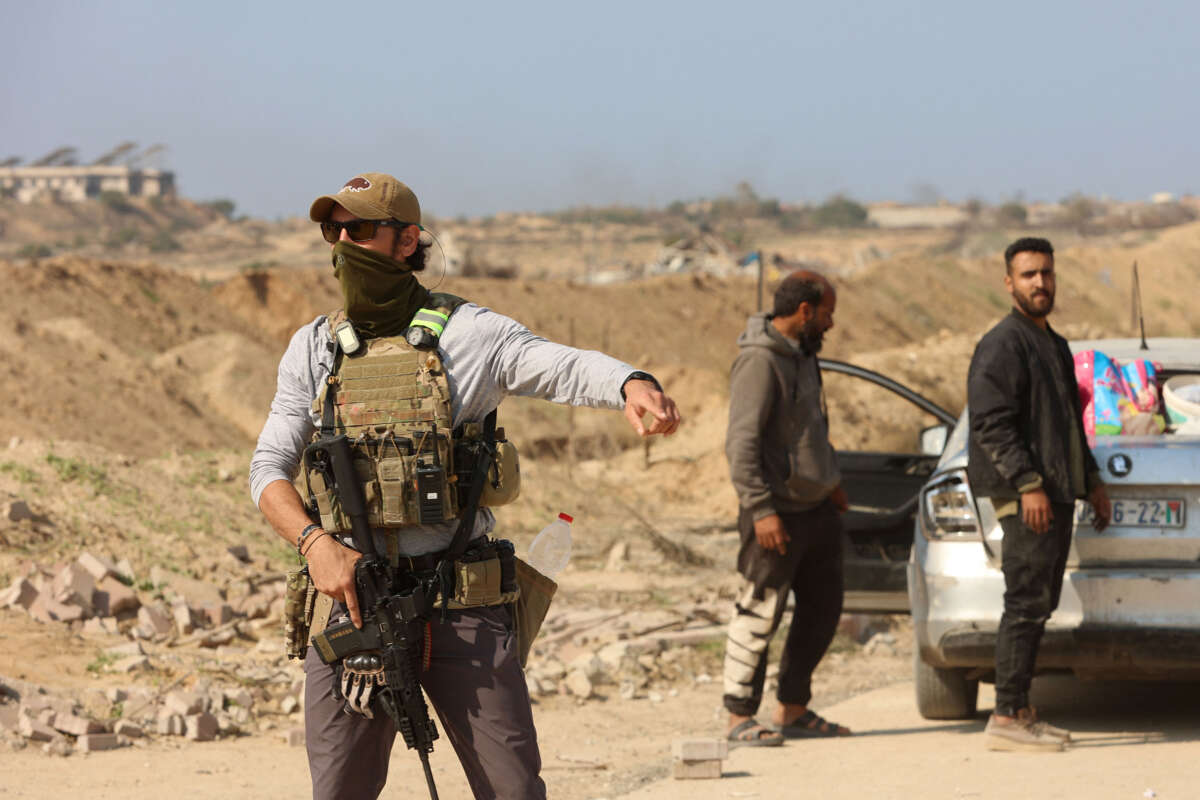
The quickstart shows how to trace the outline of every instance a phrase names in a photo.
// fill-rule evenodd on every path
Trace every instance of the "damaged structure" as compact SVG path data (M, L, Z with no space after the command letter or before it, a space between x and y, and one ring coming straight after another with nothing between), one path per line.
M25 204L44 198L66 201L82 201L110 191L132 197L172 196L175 192L175 173L146 165L166 148L161 145L154 145L139 153L128 155L137 149L133 142L125 142L86 165L77 164L74 147L61 147L25 166L19 166L20 158L9 158L0 163L0 196L11 197Z

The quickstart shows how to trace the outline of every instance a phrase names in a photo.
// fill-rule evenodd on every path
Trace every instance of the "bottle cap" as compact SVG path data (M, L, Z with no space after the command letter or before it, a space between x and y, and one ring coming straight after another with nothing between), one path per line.
M573 517L565 513L559 512L558 518L567 522L568 523L573 523Z

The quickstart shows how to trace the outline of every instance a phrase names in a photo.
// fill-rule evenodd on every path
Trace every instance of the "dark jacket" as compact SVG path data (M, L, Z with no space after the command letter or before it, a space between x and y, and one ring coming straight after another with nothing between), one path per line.
M1020 492L1041 486L1053 503L1072 503L1076 496L1071 474L1071 425L1075 428L1083 458L1084 480L1088 492L1100 483L1097 465L1087 445L1072 356L1066 340L1048 327L1044 331L1016 309L985 334L977 345L968 372L969 446L968 476L975 495L1004 500L1018 499Z
M817 358L802 351L778 332L764 312L751 316L738 341L740 350L731 369L730 410L726 442L726 453L740 506L756 520L775 513L804 511L816 507L836 489L841 480L835 453L829 441Z

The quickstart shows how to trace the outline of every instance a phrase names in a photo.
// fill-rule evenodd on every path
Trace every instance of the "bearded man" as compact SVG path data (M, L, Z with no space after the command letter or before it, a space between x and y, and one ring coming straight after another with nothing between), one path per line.
M1112 508L1085 435L1073 359L1067 342L1046 321L1054 306L1056 280L1053 247L1047 239L1028 237L1013 242L1005 251L1005 286L1013 299L1013 311L984 335L974 351L968 374L969 445L968 477L976 496L991 499L1003 530L1002 569L1005 580L1004 608L996 639L996 705L985 730L988 750L1062 750L1070 740L1070 732L1040 721L1028 699L1038 649L1047 620L1058 605L1072 532L1075 500L1086 497L1095 509L1095 528L1101 531L1108 523Z
M731 746L778 746L787 738L849 735L849 729L824 719L809 708L812 674L835 634L843 602L842 513L848 506L829 432L817 354L826 332L832 328L837 294L828 280L815 272L799 271L787 276L775 293L773 312L752 315L738 341L740 349L732 367L726 453L739 502L740 547L736 566L743 581L728 632L724 668L724 703L729 715L727 737ZM777 709L770 729L755 719L763 694L769 644L781 621L790 591L795 594L795 611L780 662Z
M539 750L514 624L511 585L514 568L511 543L490 537L496 520L488 507L512 498L518 473L515 461L487 471L465 469L463 454L497 453L494 410L505 395L535 396L561 403L622 409L639 435L672 434L680 422L679 411L654 378L604 354L552 343L505 316L448 294L432 294L417 279L432 244L415 193L391 175L364 172L311 204L310 215L332 247L333 275L341 286L343 307L298 329L279 365L277 391L250 466L251 497L277 533L303 557L326 616L346 617L360 630L364 620L354 576L365 545L353 533L337 467L326 471L312 449L342 436L350 442L353 475L363 484L372 560L378 553L390 587L418 587L432 609L416 616L420 657L409 662L428 696L478 798L545 798ZM391 713L379 707L380 672L376 655L349 653L329 664L333 633L322 648L299 645L306 655L305 728L314 799L375 798L383 790L396 729ZM305 504L292 481L301 471L311 504ZM312 634L326 629L320 610L312 612ZM339 641L355 640L355 632L340 620ZM405 596L417 608L415 589Z

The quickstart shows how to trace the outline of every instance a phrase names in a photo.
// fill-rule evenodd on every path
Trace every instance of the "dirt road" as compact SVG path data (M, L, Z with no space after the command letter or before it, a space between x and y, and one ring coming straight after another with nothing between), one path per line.
M1071 678L1046 677L1036 682L1033 700L1045 718L1072 729L1078 742L1062 753L1003 753L986 751L982 731L994 698L990 686L981 686L979 718L968 722L935 722L921 719L914 709L912 683L904 682L865 693L828 709L828 716L855 729L857 735L848 739L791 741L781 749L742 749L731 752L722 780L660 781L625 796L630 800L725 800L729 798L791 798L814 797L936 799L1079 798L1110 800L1156 797L1162 800L1192 800L1200 796L1198 757L1200 730L1196 715L1200 685L1130 684L1082 684Z
M712 685L689 688L658 703L660 714L614 700L612 707L558 705L537 711L550 797L586 800L727 800L731 798L952 798L1054 798L1190 800L1200 796L1197 786L1200 731L1194 710L1200 706L1200 685L1132 684L1083 684L1068 678L1043 678L1036 683L1034 699L1046 717L1075 730L1078 742L1066 752L1047 755L986 752L981 732L993 698L988 686L981 687L981 715L969 723L923 721L914 710L912 684L904 680L822 709L826 715L854 728L857 735L846 739L790 742L782 748L733 750L720 780L677 781L665 776L671 739L678 734L711 734L717 730L719 689ZM186 800L190 798L292 798L308 796L308 776L303 752L265 736L203 745L155 746L58 759L36 752L6 753L0 773L0 796L18 798L86 797L90 800ZM383 798L419 798L427 796L416 756L398 747L392 758L392 775ZM468 800L470 796L450 748L443 743L432 756L441 800ZM659 751L661 759L627 781L640 787L614 791L609 778L633 752ZM625 737L614 750L614 732L624 729Z

